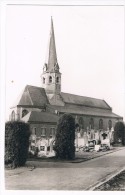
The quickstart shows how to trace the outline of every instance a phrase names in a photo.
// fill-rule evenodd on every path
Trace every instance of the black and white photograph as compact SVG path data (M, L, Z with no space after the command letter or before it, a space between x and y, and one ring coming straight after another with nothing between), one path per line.
M3 134L4 154L4 184L3 188L6 192L10 190L69 191L125 191L125 106L124 102L125 96L124 48L125 44L124 39L124 5L123 1L111 1L111 4L101 1L95 4L89 1L86 3L82 1L76 3L75 1L58 3L53 1L48 3L44 1L28 1L21 3L21 1L9 2L5 4L3 17L4 21L2 25L3 45L4 58L1 70L1 74L5 79L2 85L5 93L4 100L1 107L5 107L4 120L1 127Z

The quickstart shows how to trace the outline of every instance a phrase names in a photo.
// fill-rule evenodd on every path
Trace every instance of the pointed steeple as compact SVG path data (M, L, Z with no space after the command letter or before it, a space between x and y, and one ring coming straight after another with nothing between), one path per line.
M54 30L52 16L51 18L51 30L50 32L49 43L47 51L47 56L43 69L43 73L41 74L42 86L45 90L48 98L51 103L51 104L56 105L61 105L65 104L63 103L60 95L61 91L61 74L59 70L59 66L57 61L56 48L55 41Z
M44 71L51 72L59 72L59 68L57 60L56 47L55 42L55 38L54 31L53 20L51 16L51 27L50 31L49 44L47 49L47 53L44 69Z

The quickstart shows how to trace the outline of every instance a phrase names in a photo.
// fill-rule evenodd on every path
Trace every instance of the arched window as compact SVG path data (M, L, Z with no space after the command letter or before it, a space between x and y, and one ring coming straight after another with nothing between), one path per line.
M55 134L55 128L50 128L50 137L53 137Z
M52 83L52 76L49 76L49 83Z
M111 130L112 126L112 121L110 119L108 123L109 130Z
M80 129L84 129L84 122L82 117L80 117L79 120L79 125Z
M41 136L45 137L46 135L46 128L42 127L44 128L41 128Z
M99 121L99 129L103 129L103 120L101 118Z
M45 78L43 76L43 84L45 84Z
M11 116L11 121L15 121L15 111L12 111Z
M59 83L59 77L56 77L56 83Z
M28 114L28 112L25 108L22 112L22 117L23 117Z
M36 127L33 127L32 132L33 135L36 135Z
M93 118L91 118L89 124L90 125L90 129L94 129L94 122Z

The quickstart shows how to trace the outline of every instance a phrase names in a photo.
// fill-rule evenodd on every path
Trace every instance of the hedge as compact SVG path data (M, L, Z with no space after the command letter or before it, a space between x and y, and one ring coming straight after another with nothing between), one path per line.
M55 140L55 144L54 148L56 155L57 158L64 159L73 159L75 156L75 121L73 117L71 116L73 115L68 114L64 114L64 115L60 117L58 122L57 125L57 130Z
M8 164L11 165L12 168L15 168L20 166L24 166L27 158L28 157L29 139L30 135L30 131L29 124L19 121L8 121L10 122L6 122L5 127L5 164L8 165Z
M115 143L119 143L119 138L121 141L122 145L125 145L125 125L122 121L118 121L115 125L114 130L114 141Z

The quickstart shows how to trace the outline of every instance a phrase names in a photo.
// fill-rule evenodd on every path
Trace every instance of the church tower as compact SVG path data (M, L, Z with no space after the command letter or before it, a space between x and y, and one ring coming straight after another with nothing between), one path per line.
M50 102L50 104L55 105L64 105L64 104L61 97L60 92L61 94L61 74L59 70L59 66L58 64L56 51L55 38L54 31L53 20L51 16L51 27L49 40L49 44L47 50L47 55L45 63L43 67L43 72L41 76L42 82L42 87L45 88L46 93Z

